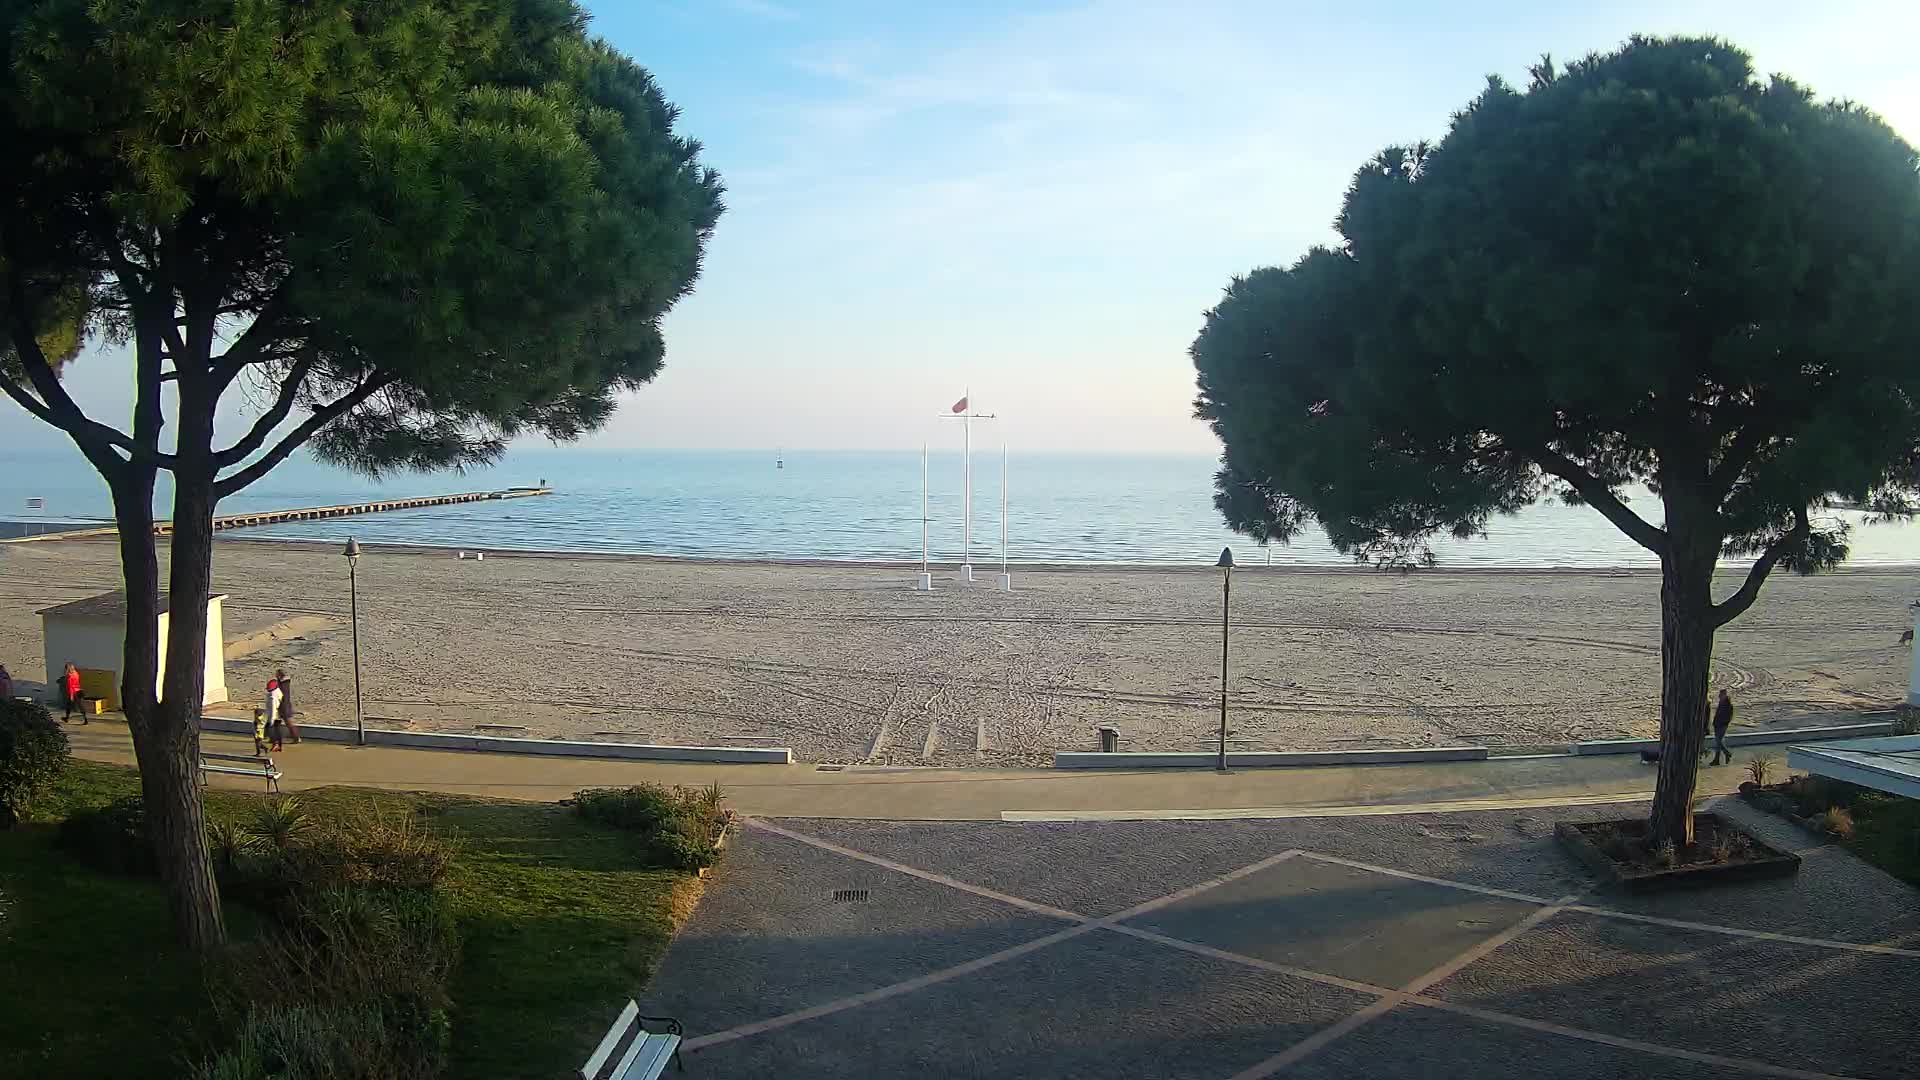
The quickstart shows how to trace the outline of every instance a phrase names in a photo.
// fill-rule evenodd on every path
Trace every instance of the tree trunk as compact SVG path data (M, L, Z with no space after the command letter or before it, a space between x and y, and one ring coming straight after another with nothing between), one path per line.
M196 468L194 449L210 446L212 416L193 417L183 394L179 444L183 461L175 470L175 497L170 558L168 656L160 699L148 733L154 764L141 761L148 822L179 933L192 948L206 949L224 942L225 926L211 858L207 846L198 767L212 561L213 476L210 468Z
M1681 543L1677 534L1672 549L1662 560L1662 653L1661 753L1650 823L1650 841L1654 846L1670 841L1681 848L1694 843L1692 808L1700 756L1705 743L1713 636L1711 588L1719 543Z

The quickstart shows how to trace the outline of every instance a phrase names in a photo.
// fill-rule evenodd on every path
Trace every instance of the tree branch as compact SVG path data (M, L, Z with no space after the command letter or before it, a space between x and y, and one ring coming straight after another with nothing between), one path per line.
M1768 438L1757 421L1750 421L1736 433L1718 467L1714 468L1709 475L1708 495L1713 504L1717 506L1724 501L1747 466L1751 464Z
M1795 510L1796 523L1793 528L1770 543L1754 563L1740 589L1726 600L1712 606L1710 616L1713 627L1717 629L1746 612L1757 599L1762 586L1781 558L1796 546L1805 544L1811 533L1811 525L1806 507Z
M69 434L84 451L93 450L87 456L98 468L107 460L120 461L111 451L117 449L145 464L172 469L175 457L142 447L129 435L86 416L60 384L59 378L46 358L26 317L25 295L17 280L9 278L7 310L9 332L22 368L39 397L35 404L27 404L33 397L10 379L5 379L7 394L39 419Z
M276 428L287 419L296 403L299 392L314 365L316 355L310 351L297 360L287 376L281 382L278 396L272 407L256 421L246 436L229 448L216 452L213 457L216 469L240 463L261 447Z
M264 476L325 426L362 404L375 393L396 381L396 376L388 374L375 375L340 398L319 408L262 457L234 474L215 482L214 491L216 498L226 498Z
M1638 516L1617 497L1606 484L1579 464L1546 446L1535 446L1526 453L1544 470L1568 483L1584 500L1606 517L1631 539L1653 553L1664 556L1667 548L1667 533Z
M213 385L222 390L249 364L257 361L276 341L274 335L286 307L283 293L276 292L258 311L254 319L231 346L211 363Z

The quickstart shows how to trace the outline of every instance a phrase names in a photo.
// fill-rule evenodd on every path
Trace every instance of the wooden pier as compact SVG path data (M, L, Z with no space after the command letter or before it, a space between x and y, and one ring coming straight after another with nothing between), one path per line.
M553 490L545 487L517 487L499 491L459 493L455 494L385 500L376 502L337 505L215 516L212 527L217 531L337 517L547 495ZM173 530L170 521L155 524L155 534L165 536Z
M549 495L554 490L547 487L517 487L503 490L383 500L374 502L334 505L215 516L212 527L218 531L366 514ZM83 528L0 540L0 544L54 540L95 538L118 535L117 527L110 526ZM167 536L174 530L171 521L155 522L154 531L155 536Z

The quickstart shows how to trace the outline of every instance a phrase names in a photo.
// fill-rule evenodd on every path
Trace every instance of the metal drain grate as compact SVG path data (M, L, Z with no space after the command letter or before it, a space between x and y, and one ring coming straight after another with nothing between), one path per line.
M816 766L816 771L831 772L844 771L845 765L822 765Z
M870 897L869 889L840 889L833 891L832 900L837 903L864 902L868 901Z

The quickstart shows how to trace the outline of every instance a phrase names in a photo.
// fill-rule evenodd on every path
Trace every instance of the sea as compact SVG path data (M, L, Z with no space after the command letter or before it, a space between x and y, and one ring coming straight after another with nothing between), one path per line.
M920 561L923 541L922 460L919 451L671 451L539 447L513 450L496 466L461 473L397 474L374 480L298 455L219 508L222 514L526 486L550 486L552 495L282 524L237 531L230 535L318 542L365 542L495 551L579 552L736 560ZM1222 547L1232 547L1240 564L1349 566L1317 530L1266 548L1225 528L1211 502L1217 459L1207 454L1014 453L975 453L971 561L980 565L1048 563L1212 566ZM1589 508L1544 503L1490 523L1483 538L1434 542L1439 565L1460 568L1635 568L1655 565L1654 559ZM105 485L76 452L0 450L0 521L15 532L110 518ZM932 563L956 565L965 551L962 454L933 453L926 463L925 541ZM1920 523L1866 523L1858 513L1831 514L1854 525L1850 566L1920 564ZM1641 491L1635 509L1657 521L1658 501ZM158 515L167 517L171 494L163 489L156 497Z

